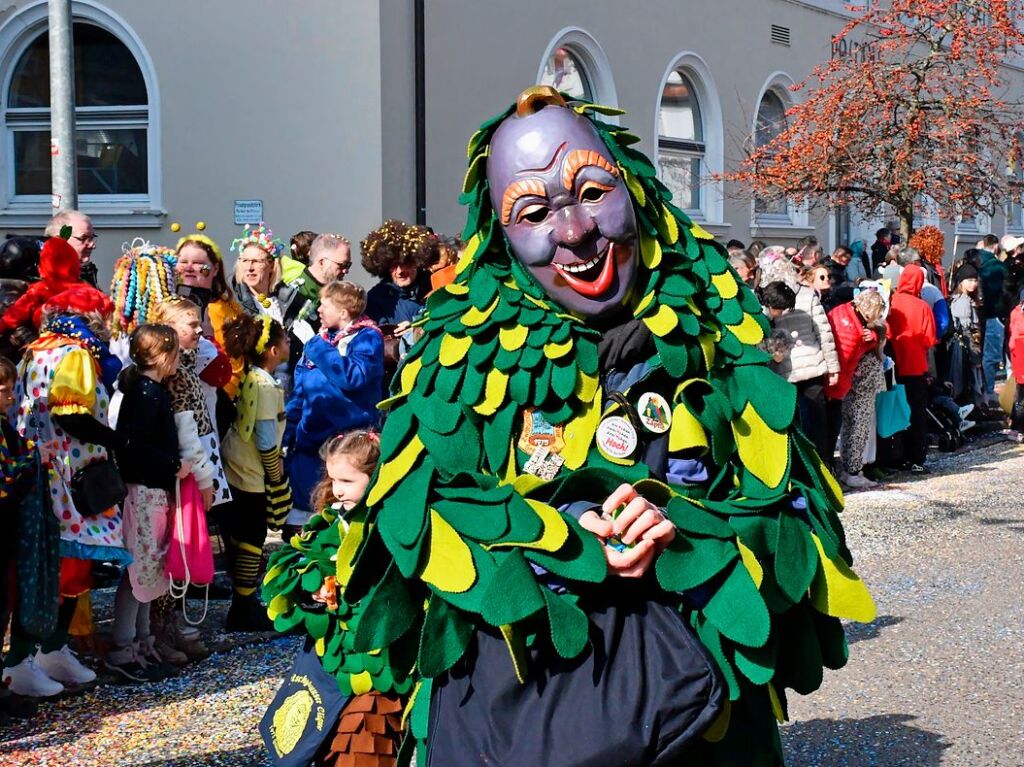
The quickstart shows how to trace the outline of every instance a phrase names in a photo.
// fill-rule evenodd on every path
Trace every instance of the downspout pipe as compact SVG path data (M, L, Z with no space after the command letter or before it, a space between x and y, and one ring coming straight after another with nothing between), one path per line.
M416 224L426 225L426 164L425 160L426 138L425 91L425 0L414 0L414 33L415 43L414 47L415 85L415 176Z

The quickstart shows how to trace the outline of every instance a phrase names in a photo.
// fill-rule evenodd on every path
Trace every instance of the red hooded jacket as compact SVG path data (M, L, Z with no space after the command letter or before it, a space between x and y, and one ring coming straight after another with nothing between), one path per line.
M891 342L898 376L923 376L928 370L927 351L937 343L935 320L931 307L919 297L925 278L924 270L914 263L903 267L895 294L892 298L888 320L887 336Z
M874 349L878 342L877 332L872 331L872 341L865 341L863 335L864 325L851 301L837 306L828 313L828 319L833 331L837 355L839 359L840 369L837 384L825 388L826 396L831 399L843 399L850 390L855 370L864 355Z
M1008 346L1014 378L1018 386L1024 385L1024 304L1018 304L1011 312L1009 316L1009 339Z
M44 244L40 253L39 272L41 279L29 286L26 292L11 305L0 319L0 331L10 330L31 323L37 331L40 327L42 307L52 297L72 287L82 283L80 279L81 260L78 254L67 241L57 237L51 237Z

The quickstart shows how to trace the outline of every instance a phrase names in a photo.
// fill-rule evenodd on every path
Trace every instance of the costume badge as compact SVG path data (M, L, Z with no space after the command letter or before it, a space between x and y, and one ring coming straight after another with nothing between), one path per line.
M557 456L565 448L564 433L564 427L549 424L541 413L533 408L524 410L524 421L518 445L519 449L531 457L537 449L541 447L547 448L550 454Z
M601 421L596 433L598 447L608 456L614 458L626 458L632 455L636 449L638 441L637 431L627 419L617 416L611 416Z
M637 408L640 421L645 428L654 433L663 434L669 430L671 423L671 411L668 401L660 394L653 392L647 392L642 394L638 401Z
M559 455L555 455L551 454L549 448L542 446L538 446L535 450L528 461L524 466L524 471L534 475L544 480L553 480L564 463L564 458Z

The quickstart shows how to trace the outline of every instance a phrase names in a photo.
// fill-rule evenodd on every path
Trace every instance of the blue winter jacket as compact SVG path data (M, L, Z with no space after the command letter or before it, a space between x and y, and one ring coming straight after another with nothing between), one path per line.
M368 326L356 332L343 355L334 344L317 335L305 344L302 356L295 369L292 395L286 407L287 422L283 444L302 451L315 451L330 437L350 429L377 427L381 416L376 408L383 385L383 343L380 331Z

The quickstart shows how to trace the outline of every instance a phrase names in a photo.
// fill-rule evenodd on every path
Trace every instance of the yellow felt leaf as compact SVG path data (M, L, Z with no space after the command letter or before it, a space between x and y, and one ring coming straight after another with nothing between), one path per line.
M403 478L408 474L424 447L418 436L414 435L395 457L380 467L376 481L370 490L366 500L366 505L370 507L375 505Z
M316 640L314 645L317 655L322 657L324 655L326 648L326 641L323 637Z
M365 524L360 520L355 520L350 523L339 548L336 560L336 576L338 584L343 588L348 582L354 567L355 556L363 539Z
M423 684L422 680L417 682L407 703L403 711L401 722L401 729L404 731L408 731L408 719L416 702L417 697Z
M520 495L525 495L531 492L538 487L545 484L547 481L533 474L526 473L516 477L512 483L514 490Z
M770 682L767 684L772 710L774 715L779 723L784 723L787 719L780 700L774 687Z
M726 699L722 710L702 736L704 740L714 743L722 740L727 732L731 718L731 705L730 700Z
M286 594L279 594L271 600L266 609L268 615L272 621L287 611L292 604Z
M421 580L442 591L453 593L462 593L469 590L476 581L477 574L470 549L451 525L433 509L430 509L430 540L427 561L420 575Z
M600 421L601 414L600 397L592 396L586 405L583 411L566 423L564 435L566 445L561 454L568 469L575 470L581 467L585 461ZM597 391L597 381L595 377L595 392Z
M573 342L571 336L562 344L551 342L545 344L543 350L546 357L551 360L555 360L564 356L570 352L573 346Z
M452 282L442 288L450 294L460 296L468 294L469 290L467 285L460 283Z
M633 175L627 171L623 171L623 176L627 187L638 202L639 207L643 208L646 204L646 195L641 185Z
M692 297L688 297L685 302L687 307L694 315L698 317L702 316L702 312L695 302Z
M514 634L514 628L510 625L506 624L498 627L504 639L512 661L515 673L520 684L525 684L526 680L526 672L527 658L524 643Z
M841 558L828 559L817 534L811 533L819 555L819 564L810 588L811 603L818 611L833 617L852 620L863 623L868 623L874 620L877 614L875 603L863 582Z
M763 568L757 559L753 551L748 548L741 540L737 538L737 543L741 556L742 562L750 574L755 586L759 588L763 580L764 574Z
M535 298L528 294L524 293L520 296L523 298L537 306L546 310L551 308L550 304L540 299ZM514 285L510 287L512 287L518 291L518 286Z
M273 567L268 569L263 580L264 584L268 583L284 572L284 567L280 565L277 565Z
M368 693L372 690L372 678L368 671L363 671L350 676L350 681L353 695L360 695Z
M814 454L818 461L818 469L826 485L833 496L841 506L845 501L843 492L841 487L829 468L823 462L816 452Z
M663 337L669 333L678 326L678 317L675 311L670 307L666 305L661 305L653 315L644 318L643 321L652 332L659 337Z
M485 309L480 310L472 306L461 318L462 323L467 327L476 327L483 324L490 316L497 306L500 297L496 295L492 302Z
M675 452L695 448L701 448L706 449L709 445L705 430L699 421L684 404L680 403L674 407L669 435L669 452Z
M464 250L456 266L456 274L460 274L472 264L476 256L482 241L483 236L480 231L468 240ZM468 287L463 285L459 287L465 288L464 292L458 293L450 289L451 285L445 287L449 292L457 294L463 294L468 293Z
M585 374L581 370L577 370L575 393L579 400L586 403L592 400L598 388L599 380L597 376Z
M763 329L754 316L745 313L742 322L737 325L728 325L729 330L744 344L753 345L760 343L764 337Z
M447 333L442 340L439 355L439 360L442 365L446 367L451 367L460 362L464 358L472 344L472 338L468 336L462 337L458 337Z
M486 416L493 415L505 401L508 382L508 376L496 368L492 368L486 376L483 401L475 406L474 410L480 414Z
M773 430L764 421L749 402L741 413L731 424L739 455L740 461L749 471L769 488L777 488L782 481L788 465L789 453L789 438L787 434Z
M662 221L666 231L666 238L669 244L673 244L677 242L679 238L679 233L676 220L666 206L662 205Z
M641 228L640 246L641 244L641 256L644 266L650 269L655 269L660 265L662 258L662 249L658 239Z
M642 298L634 310L634 316L637 317L641 315L650 305L653 302L655 295L653 291Z
M506 541L485 546L489 550L497 548L510 547L526 548L549 552L555 552L564 544L568 537L568 525L557 510L549 505L533 499L525 498L526 502L532 507L542 521L542 532L540 538L534 541Z
M503 349L507 351L514 351L521 348L525 344L528 334L528 330L526 326L516 324L511 327L503 327L499 329L499 342Z
M409 394L412 390L417 376L422 367L422 360L418 358L403 365L400 375L400 393L405 395Z
M709 372L714 364L716 352L715 344L716 340L710 333L703 333L697 338L701 347L705 363L706 368Z
M714 236L696 224L691 224L690 232L695 238L705 240L713 240Z
M711 281L722 299L732 299L738 294L738 285L736 280L730 272L726 272L713 276Z

